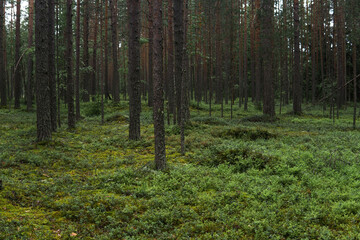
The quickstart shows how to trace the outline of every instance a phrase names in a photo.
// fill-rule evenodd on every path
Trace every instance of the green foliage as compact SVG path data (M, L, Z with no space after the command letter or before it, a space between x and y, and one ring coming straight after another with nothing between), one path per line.
M220 107L214 106L213 117L208 117L207 108L201 103L199 109L193 110L192 117L185 127L187 156L179 155L179 126L166 126L167 157L170 168L165 172L155 171L152 164L154 159L154 140L151 109L144 104L141 119L141 141L128 141L128 103L123 101L119 104L105 103L105 123L100 126L99 104L95 102L83 104L81 108L85 116L74 131L67 131L65 125L53 134L53 140L44 144L36 144L35 112L0 110L0 175L3 185L0 195L0 239L323 239L358 239L360 235L359 219L360 205L360 162L358 154L360 150L360 132L351 130L352 110L342 112L341 119L334 123L323 115L321 107L300 116L280 115L277 121L265 121L251 103L247 113L234 108L234 119L218 118ZM229 112L229 107L225 105L225 117ZM259 122L248 119L260 118ZM60 113L66 117L64 108Z
M90 102L85 106L84 111L85 116L90 117L97 116L101 114L101 102Z

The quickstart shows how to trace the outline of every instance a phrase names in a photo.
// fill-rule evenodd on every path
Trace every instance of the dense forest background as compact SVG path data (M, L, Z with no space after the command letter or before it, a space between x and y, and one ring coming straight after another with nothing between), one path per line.
M80 119L80 101L99 101L104 98L116 102L130 98L132 112L139 111L140 97L152 107L154 92L153 68L158 64L153 60L154 14L161 10L161 30L160 35L162 58L162 79L166 106L175 123L181 121L181 101L184 105L185 121L190 100L208 103L210 116L212 104L232 104L247 109L249 100L255 103L266 114L275 116L275 101L281 114L281 107L292 103L295 115L302 112L301 103L323 104L325 110L328 105L338 114L347 101L356 101L357 47L359 37L358 22L359 1L329 1L262 1L258 0L194 1L188 0L180 3L163 0L156 10L153 1L114 1L40 2L47 14L39 18L39 22L48 22L48 26L44 25L35 26L49 32L46 39L49 43L49 74L53 130L62 123L56 115L57 103L77 100L73 112ZM34 1L26 2L27 9L21 8L21 1L2 1L1 27L2 57L1 68L1 105L19 108L21 101L27 104L27 110L32 109L37 84L34 63L35 52L34 38ZM181 99L182 88L185 94ZM67 67L70 59L73 63Z
M358 79L359 20L360 0L96 0L20 0L12 1L0 0L0 239L298 239L360 239L360 185L360 135L357 127Z

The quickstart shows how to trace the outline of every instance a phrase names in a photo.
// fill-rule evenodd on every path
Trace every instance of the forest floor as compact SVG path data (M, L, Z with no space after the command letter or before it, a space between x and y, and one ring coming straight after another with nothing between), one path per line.
M278 115L275 122L262 122L259 112L251 105L249 111L245 112L234 105L234 119L230 119L230 106L225 106L225 118L220 118L220 107L216 105L212 117L208 117L207 106L201 103L198 109L194 103L191 110L191 122L185 126L187 155L180 156L180 129L175 125L166 126L166 135L168 170L163 172L153 170L154 140L151 109L144 104L141 119L141 142L128 141L128 105L123 102L117 105L106 104L105 124L100 124L99 103L82 104L83 119L77 125L76 131L66 130L66 112L63 108L63 126L54 135L50 143L36 143L36 125L35 112L28 113L24 110L0 110L0 178L4 184L0 194L0 239L360 239L360 130L352 130L352 109L343 110L335 124L320 107L311 109L301 116L286 114Z

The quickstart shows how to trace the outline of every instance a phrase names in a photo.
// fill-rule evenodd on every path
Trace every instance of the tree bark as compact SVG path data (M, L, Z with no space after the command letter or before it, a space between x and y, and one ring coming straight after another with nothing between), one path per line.
M89 99L90 89L90 83L89 85L90 75L88 70L89 64L89 10L89 0L84 0L83 4L84 6L83 28L83 57L84 67L86 68L83 74L83 82L82 80L84 93L83 94L83 101L85 102L89 102L90 98Z
M294 0L294 60L293 81L293 110L294 114L298 115L301 114L302 109L301 111L302 92L300 78L300 57L299 36L299 30L300 26L299 15L299 0Z
M273 70L273 43L274 39L273 32L273 22L274 8L274 4L273 0L265 0L262 2L261 31L261 47L263 63L264 92L263 107L263 113L271 117L275 117L275 111L274 94L273 87L274 83L273 78L274 77Z
M173 0L168 0L168 49L168 54L167 77L169 93L168 94L168 99L169 109L170 113L174 114L174 124L176 123L176 119L175 92L174 71L174 41L173 14Z
M48 20L49 26L48 32L49 36L48 38L49 50L48 65L49 77L50 99L50 109L51 119L52 131L56 131L57 127L57 116L56 93L56 82L55 75L56 77L55 66L55 0L48 0L49 13L48 14L49 22Z
M80 0L77 0L76 20L76 76L75 85L76 105L76 118L77 122L81 118L80 111Z
M109 70L108 63L108 50L109 52L108 45L108 2L107 0L104 2L105 6L105 30L104 49L104 58L105 63L104 68L105 75L104 76L104 91L105 97L109 99L110 98L109 93L109 85L108 68Z
M154 69L153 73L154 87L154 105L153 109L154 119L155 149L155 165L156 169L161 170L165 169L167 166L166 162L165 145L164 113L164 107L163 84L163 67L162 40L162 0L153 0L154 37L153 42L153 57Z
M174 29L175 51L175 76L176 108L177 122L180 126L181 122L181 95L182 83L183 51L183 46L184 46L183 42L184 38L183 34L183 1L181 0L174 0Z
M244 14L244 44L243 49L244 47L243 58L243 63L244 67L243 68L244 72L243 76L244 84L244 110L247 111L248 109L248 81L247 62L247 1L245 0L244 5L245 3Z
M149 41L148 50L148 106L151 107L153 106L153 59L152 60L153 52L153 5L152 0L148 0L149 13L148 14L148 27L149 25L148 34Z
M128 44L129 50L128 55L129 53L128 76L128 81L130 85L129 92L130 110L129 140L140 140L140 114L141 110L140 73L140 0L128 0L128 15L129 23L128 27L129 31L129 39Z
M21 83L20 62L20 49L21 45L20 32L20 28L21 4L21 0L17 0L16 9L16 30L15 51L15 60L14 64L15 74L15 82L14 91L15 89L14 95L15 99L14 106L15 110L20 108L21 88L22 88Z
M72 0L67 0L66 9L66 58L65 56L66 61L67 81L67 88L66 95L67 93L68 115L68 128L70 129L74 129L75 127L74 101L74 90L73 86L72 65L72 34Z
M356 50L357 51L356 43L353 42L353 47L352 52L353 50L353 69L354 87L353 93L354 95L354 100L353 98L354 104L353 122L353 127L355 130L356 126L356 121L357 103L357 58L356 60L357 56Z
M112 42L113 72L113 79L112 83L113 97L114 102L117 103L120 101L119 88L119 83L118 62L117 55L118 51L117 28L117 0L110 0L111 14L111 22L112 38Z
M31 52L28 57L27 68L27 74L26 93L27 111L31 111L32 110L33 98L33 55ZM29 0L29 16L28 37L28 48L31 48L33 45L33 28L34 8L34 0Z
M98 24L99 0L95 0L94 16L95 14L94 19L95 19L94 24L93 46L93 54L92 61L93 59L92 67L93 69L91 77L91 90L92 100L95 101L96 90L97 80L97 40Z
M48 58L49 54L48 35L48 0L36 0L35 3L35 47L36 65L35 69L36 73L36 101L37 123L37 141L44 141L51 140L51 127L50 104L50 92L48 82L49 78L48 73Z
M5 40L4 32L5 26L4 28L5 20L5 10L4 6L5 2L4 0L0 0L0 74L0 82L1 106L4 107L7 105L6 86L6 76L5 69L6 71L5 64L5 57L4 38Z

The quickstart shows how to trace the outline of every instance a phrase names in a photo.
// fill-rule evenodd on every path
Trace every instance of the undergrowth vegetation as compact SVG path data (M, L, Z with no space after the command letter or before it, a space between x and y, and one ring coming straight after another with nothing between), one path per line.
M141 119L141 141L128 141L129 116L126 102L116 105L109 103L105 105L105 123L100 125L100 106L97 102L82 105L84 119L77 123L77 129L69 132L64 125L54 134L52 142L36 143L36 125L35 112L28 113L23 110L0 110L0 177L3 187L0 191L0 239L324 239L360 239L360 131L352 129L352 110L344 110L334 124L320 108L313 108L299 117L288 114L277 115L277 119L265 119L253 105L245 112L235 107L234 118L230 119L229 106L225 106L225 117L221 119L218 105L213 110L213 116L209 118L206 104L192 104L191 120L185 127L186 156L180 156L180 130L178 126L166 125L167 159L170 167L164 172L155 171L152 164L154 157L154 139L151 109L144 104ZM67 116L64 107L62 114L64 124Z

